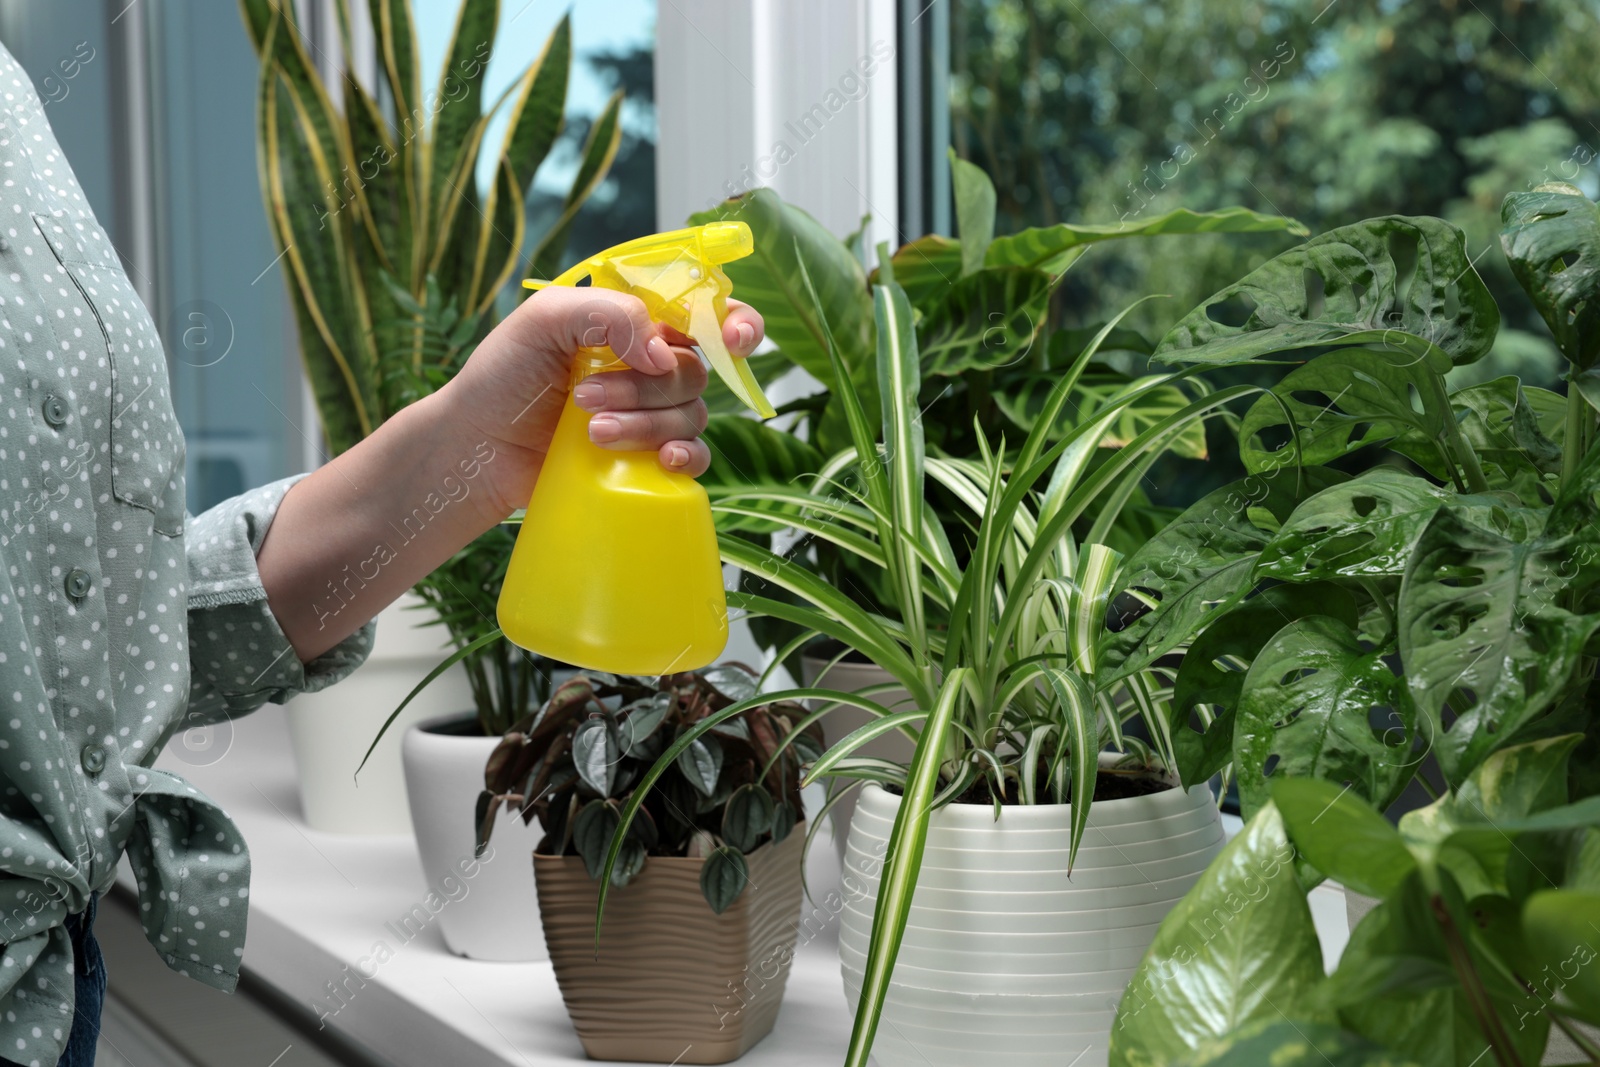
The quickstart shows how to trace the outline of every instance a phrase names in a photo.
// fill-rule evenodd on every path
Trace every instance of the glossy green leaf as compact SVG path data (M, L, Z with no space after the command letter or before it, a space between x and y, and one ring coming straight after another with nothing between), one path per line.
M687 780L704 796L710 797L715 793L720 775L723 755L721 744L712 735L695 739L677 758L678 765Z
M1415 1067L1412 1061L1370 1043L1354 1034L1326 1024L1286 1019L1266 1019L1208 1043L1182 1061L1180 1067Z
M1332 1022L1314 995L1324 976L1321 949L1306 899L1295 878L1293 854L1277 809L1268 804L1235 837L1166 918L1122 998L1111 1037L1111 1067L1165 1067L1210 1042L1257 1021L1289 1018L1311 1022Z
M1328 778L1288 777L1272 782L1271 799L1280 812L1289 838L1304 858L1323 874L1353 890L1380 899L1387 898L1417 866L1399 832L1373 807L1353 791Z
M1562 536L1527 539L1523 528L1502 532L1477 525L1451 507L1437 512L1418 541L1403 582L1397 608L1401 650L1413 699L1430 722L1441 768L1452 782L1460 781L1491 752L1523 739L1522 732L1563 694L1590 638L1600 629L1600 615L1576 615L1563 606L1564 594L1579 581L1592 583L1596 576L1573 564L1574 554L1595 542L1594 528ZM1447 706L1455 719L1445 719Z
M721 829L722 837L730 845L744 853L752 852L771 830L776 812L776 805L770 792L759 784L745 784L731 794L724 810Z
M749 881L749 869L744 857L738 849L730 846L721 846L705 857L699 879L702 892L714 913L720 915L733 905Z
M580 777L602 797L610 797L618 763L623 755L610 726L604 718L596 716L581 724L573 735L572 746L574 764Z
M1502 205L1501 244L1514 275L1546 323L1563 354L1581 371L1600 364L1600 252L1600 208L1576 187L1558 182L1543 184L1530 191L1509 193Z
M908 242L895 250L891 260L896 281L905 289L914 306L922 311L962 278L962 247L960 243L941 234L928 234ZM875 282L877 271L868 279Z
M1561 1003L1573 1005L1592 1019L1600 1015L1600 926L1600 893L1569 890L1552 890L1534 894L1523 907L1522 925L1531 953L1549 963L1537 979L1540 991Z
M949 156L958 232L961 249L961 274L970 275L983 265L986 253L994 236L996 197L995 189L987 174L982 168L960 159L951 148Z
M1327 615L1353 628L1358 615L1354 598L1341 587L1327 583L1311 583L1303 586L1281 585L1266 588L1210 622L1185 652L1176 678L1169 710L1169 728L1181 780L1187 787L1207 781L1234 760L1235 719L1248 670L1269 640L1289 623L1308 615Z
M1488 352L1499 326L1499 309L1473 267L1463 232L1451 224L1431 217L1386 216L1333 229L1283 253L1212 296L1178 322L1157 347L1157 359L1225 365L1246 362L1305 347L1380 340L1391 330L1390 342L1403 343L1402 333L1423 340L1447 354L1452 365L1472 363Z
M600 879L605 872L608 848L620 823L618 807L614 801L597 799L590 801L580 809L572 824L573 844L584 862L590 879ZM612 879L617 874L613 870Z
M1024 266L1058 276L1091 244L1120 238L1187 234L1208 234L1262 232L1283 232L1303 236L1309 231L1296 220L1257 212L1240 207L1231 207L1212 212L1196 212L1186 209L1124 223L1097 225L1062 224L1025 230L996 239L989 248L985 261L987 266Z
M1103 670L1111 681L1144 670L1162 656L1193 640L1202 628L1254 588L1253 572L1260 553L1271 537L1248 517L1249 508L1265 507L1281 521L1287 519L1298 501L1346 478L1337 472L1314 468L1302 471L1292 469L1253 476L1211 492L1184 512L1125 562L1122 583L1124 594L1112 603L1113 623L1102 647Z
M632 756L653 736L673 707L674 699L672 694L663 692L619 710L621 744L624 754Z
M1053 282L1043 272L1024 268L1000 267L983 269L963 277L922 304L924 317L919 333L926 375L953 376L976 370L994 370L1023 364L1032 354L1037 336L1045 325Z

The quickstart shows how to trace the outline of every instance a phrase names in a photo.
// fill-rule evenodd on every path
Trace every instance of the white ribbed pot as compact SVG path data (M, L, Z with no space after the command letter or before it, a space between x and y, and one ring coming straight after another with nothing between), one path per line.
M456 714L428 719L406 731L402 744L405 783L423 872L433 903L412 912L418 922L437 922L449 951L474 959L496 961L548 960L537 904L532 855L544 833L537 820L526 826L517 813L501 811L484 857L475 859L475 806L485 784L485 764L501 738L477 734L475 720L470 715Z
M386 733L357 778L354 772L386 719L420 681L450 653L447 631L439 625L427 625L435 616L418 595L408 592L379 614L373 649L366 662L343 681L320 692L298 695L285 705L305 821L315 830L344 834L410 834L411 826L401 765L401 739L408 727L445 709L455 710L472 706L471 689L464 669L458 664L438 679L413 702Z
M1166 914L1184 895L1224 845L1224 831L1210 790L1199 787L1094 803L1072 875L1067 876L1070 806L1005 806L998 822L990 805L952 804L932 814L921 874L873 1049L881 1067L1048 1067L1105 1065L1117 1002ZM864 787L850 831L843 881L840 952L846 996L853 1012L859 997L881 864L901 798L875 785Z
M816 686L853 693L875 686L894 682L894 677L878 665L868 662L841 661L830 664L829 659L807 655L802 657L803 684L808 687ZM843 705L821 719L825 745L830 748L845 736L874 720L874 716L861 709ZM914 750L912 740L898 732L892 732L874 739L857 750L857 755L886 759L903 765L910 763ZM837 801L829 813L832 834L842 866L850 824L858 801L857 790L850 790ZM899 687L870 696L873 700L895 711L911 710L914 706L909 693ZM824 702L809 701L813 711Z

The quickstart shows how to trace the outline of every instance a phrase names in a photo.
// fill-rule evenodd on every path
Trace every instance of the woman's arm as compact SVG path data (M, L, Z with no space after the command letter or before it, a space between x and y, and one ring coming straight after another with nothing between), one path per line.
M663 466L692 475L704 472L710 455L697 436L705 426L704 371L697 356L648 320L641 302L624 294L592 289L548 289L527 300L488 336L450 385L398 413L363 441L296 484L285 496L256 558L272 613L304 663L335 646L458 550L528 501L566 396L571 361L578 346L609 345L633 370L611 373L579 392L578 404L593 413L590 438L610 449L659 450ZM723 340L734 354L747 355L762 337L760 316L743 305L731 304Z

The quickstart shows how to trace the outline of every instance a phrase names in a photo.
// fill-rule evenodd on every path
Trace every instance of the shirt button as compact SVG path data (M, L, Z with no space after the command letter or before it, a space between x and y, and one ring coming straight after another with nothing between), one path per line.
M53 427L59 427L67 421L68 413L66 404L61 398L52 395L46 398L43 407L43 414L48 424Z
M74 600L80 600L87 596L91 588L91 577L87 572L81 569L73 569L67 576L64 584L66 593Z
M90 743L83 748L81 754L81 764L84 770L92 775L97 775L104 769L106 762L106 752L104 747L97 743Z

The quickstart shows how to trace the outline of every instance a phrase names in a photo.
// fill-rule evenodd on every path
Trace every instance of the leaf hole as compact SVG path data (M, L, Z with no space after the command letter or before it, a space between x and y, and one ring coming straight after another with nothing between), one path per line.
M1306 318L1313 320L1321 319L1326 305L1326 284L1321 274L1309 268L1304 268L1303 274L1306 302Z
M1206 309L1207 317L1220 325L1237 328L1245 326L1250 320L1255 310L1254 303L1244 294L1238 293L1208 305Z
M1373 496L1364 495L1353 498L1352 505L1357 515L1364 518L1371 514L1377 508L1377 499Z
M1266 760L1263 765L1262 774L1262 778L1270 778L1280 762L1280 756L1276 753L1272 753Z
M1397 304L1403 304L1408 298L1417 273L1419 261L1419 239L1415 231L1407 229L1392 231L1387 238L1387 248L1395 269L1395 296Z
M1453 281L1446 286L1443 314L1446 318L1453 319L1459 314L1461 308L1459 288L1456 282Z

